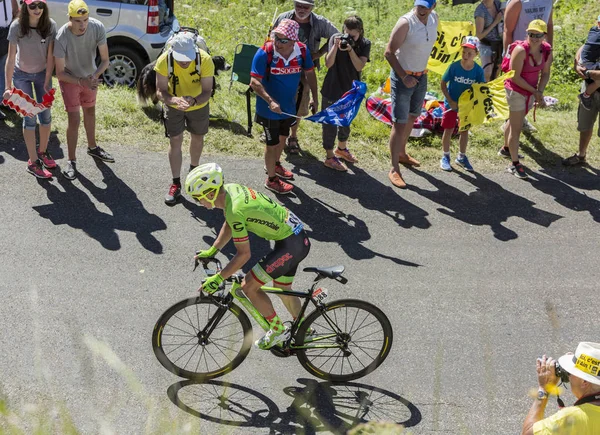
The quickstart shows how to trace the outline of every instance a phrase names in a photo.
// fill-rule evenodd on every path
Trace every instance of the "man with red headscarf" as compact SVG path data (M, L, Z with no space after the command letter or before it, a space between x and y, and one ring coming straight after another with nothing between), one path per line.
M253 60L251 71L251 81L250 85L257 95L256 110L256 122L263 126L266 138L265 159L265 167L268 177L265 183L266 188L276 193L287 194L293 189L292 185L284 181L293 178L293 174L281 165L281 156L292 126L297 122L295 99L302 73L306 74L307 79L315 105L318 106L317 82L312 59L309 50L306 45L298 41L299 24L295 21L284 18L271 34L272 41L268 41L262 48L258 50Z

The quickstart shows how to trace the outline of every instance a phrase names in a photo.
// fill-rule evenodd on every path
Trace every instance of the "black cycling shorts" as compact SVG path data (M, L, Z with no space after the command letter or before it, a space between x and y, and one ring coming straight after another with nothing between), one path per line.
M309 253L311 244L304 230L297 235L292 234L285 239L275 242L275 246L273 250L259 261L250 272L256 281L263 285L271 281L276 285L290 285L293 281L299 264Z
M297 123L297 119L293 117L289 117L284 119L271 119L265 118L257 114L254 121L263 127L266 138L266 146L275 146L279 144L279 136L289 137L291 127Z

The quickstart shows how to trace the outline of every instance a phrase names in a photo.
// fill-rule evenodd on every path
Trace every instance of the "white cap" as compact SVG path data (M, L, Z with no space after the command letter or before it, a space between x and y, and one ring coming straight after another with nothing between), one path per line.
M196 50L196 46L195 39L193 35L189 33L182 32L174 36L171 42L171 49L173 53L173 57L176 61L185 62L189 62L195 60L197 51Z

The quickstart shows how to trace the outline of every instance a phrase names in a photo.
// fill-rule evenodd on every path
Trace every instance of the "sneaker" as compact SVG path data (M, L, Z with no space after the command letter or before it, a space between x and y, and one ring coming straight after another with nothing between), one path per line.
M523 131L530 132L537 132L537 128L532 125L528 120L526 117L524 120L523 127Z
M275 171L275 172L279 177L280 178L285 180L289 180L294 178L294 174L290 171L286 169L280 164L276 164Z
M512 174L518 178L522 179L526 179L529 177L528 176L524 169L523 165L519 163L515 165L510 165L507 170Z
M441 159L440 162L440 168L445 171L452 171L452 167L450 163L450 158L449 154L444 154Z
M31 160L28 160L27 165L27 171L33 175L38 178L45 179L52 178L52 174L47 170L43 166L42 162L39 159L32 163Z
M574 155L569 157L562 160L562 164L565 166L573 166L582 165L586 163L586 159L584 155L584 157L579 156L578 154L574 154Z
M271 329L260 339L255 342L255 346L263 350L266 350L278 344L289 340L290 336L290 332L287 327L283 327L278 331Z
M89 155L101 161L106 162L114 163L115 161L113 157L99 146L95 147L97 148L92 149L88 148L87 153Z
M56 163L48 151L46 151L42 153L38 152L38 157L42 162L45 168L49 169L53 169L57 167Z
M593 102L591 96L586 97L585 98L584 93L580 93L578 96L581 105L585 110L590 111L593 107Z
M418 167L420 166L420 162L410 156L411 155L406 154L404 157L400 155L399 162L405 165L408 165Z
M503 147L501 147L497 154L502 157L511 159L510 150ZM518 158L520 159L524 159L525 158L522 154L518 154Z
M460 156L455 159L455 162L466 170L471 172L475 171L473 167L470 163L466 155L463 155L461 158Z
M352 154L348 148L340 149L338 146L334 151L335 156L346 161L346 162L353 163L357 163L358 159Z
M291 192L294 186L290 184L283 181L278 177L274 179L276 180L271 181L267 178L265 183L265 187L269 190L275 193L282 194L287 194Z
M392 169L389 173L388 176L391 182L395 187L402 188L406 188L406 185L407 186L400 173L396 172Z
M347 166L338 158L338 157L334 156L333 157L325 159L324 161L324 165L329 168L334 169L334 170L343 172L348 170Z
M180 198L181 196L181 185L173 184L170 187L168 192L165 196L165 204L170 205L175 205Z
M63 170L62 173L66 179L70 180L74 180L77 176L78 172L76 168L76 162L74 161L68 161L66 166Z

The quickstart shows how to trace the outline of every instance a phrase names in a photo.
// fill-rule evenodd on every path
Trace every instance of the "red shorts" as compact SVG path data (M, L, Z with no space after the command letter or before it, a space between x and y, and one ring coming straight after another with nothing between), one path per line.
M81 85L68 83L61 81L59 81L61 91L66 112L73 112L78 111L80 107L86 108L95 106L97 90L92 90Z
M458 113L451 109L444 112L442 117L441 126L444 130L449 129L454 129L458 124Z

